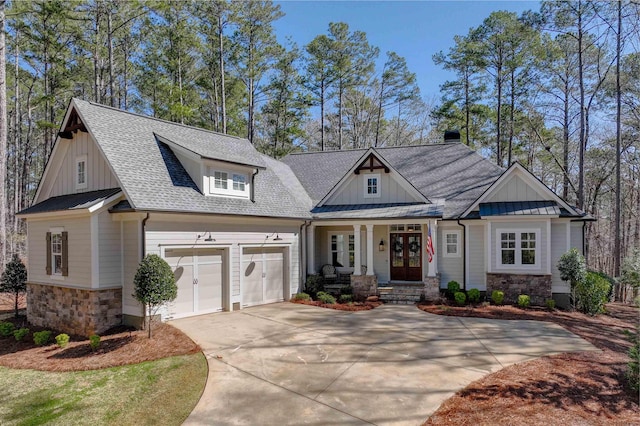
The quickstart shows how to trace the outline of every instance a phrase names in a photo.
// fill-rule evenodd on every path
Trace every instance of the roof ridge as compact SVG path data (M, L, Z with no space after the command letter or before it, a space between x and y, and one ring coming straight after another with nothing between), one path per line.
M78 101L85 102L91 105L111 110L118 112L156 121L191 129L226 137L232 138L244 141L248 141L248 139L241 137L227 134L199 127L184 124L175 122L130 111L117 108L91 101L87 101L79 98L73 98L74 101Z

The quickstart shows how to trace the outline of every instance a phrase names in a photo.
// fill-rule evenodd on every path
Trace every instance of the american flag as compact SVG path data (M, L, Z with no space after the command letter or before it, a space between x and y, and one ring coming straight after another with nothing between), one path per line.
M431 228L428 224L427 248L428 258L428 262L431 263L433 259L433 257L435 253L433 245L431 230Z

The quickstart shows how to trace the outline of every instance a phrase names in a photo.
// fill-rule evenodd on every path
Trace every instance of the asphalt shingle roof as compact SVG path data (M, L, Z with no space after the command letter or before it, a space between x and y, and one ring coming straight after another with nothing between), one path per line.
M445 143L428 145L375 148L375 153L385 160L426 198L432 200L444 199L443 218L457 218L470 205L505 171L460 143ZM368 150L349 150L347 151L328 151L312 153L294 154L285 157L282 161L290 166L315 203L319 202L342 178Z
M19 212L20 215L69 210L76 210L87 209L98 203L107 199L122 191L119 187L109 189L72 194L52 197Z
M492 216L535 215L555 215L559 216L561 212L560 206L553 200L544 200L542 201L506 202L498 202L480 203L479 208L480 217Z
M139 210L208 213L273 217L310 218L309 207L302 201L304 197L292 192L294 186L287 182L293 174L285 164L263 170L268 161L247 140L139 115L80 100L74 99L74 103L85 124L94 137L101 151L112 168L124 191L132 208ZM255 203L247 199L204 196L190 178L169 147L161 142L163 138L203 157L261 168L255 178Z

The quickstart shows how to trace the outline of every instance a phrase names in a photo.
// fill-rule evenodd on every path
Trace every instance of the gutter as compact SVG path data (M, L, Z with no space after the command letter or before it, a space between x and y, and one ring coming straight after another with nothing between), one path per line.
M463 290L467 291L466 290L466 281L467 277L466 264L466 225L462 224L458 218L457 221L458 225L462 227L463 229L462 237L463 241L463 246L462 244L463 250L462 254L463 266Z
M250 201L253 203L255 203L255 178L259 172L259 170L257 167L251 177L251 189L250 187L251 192L250 197Z

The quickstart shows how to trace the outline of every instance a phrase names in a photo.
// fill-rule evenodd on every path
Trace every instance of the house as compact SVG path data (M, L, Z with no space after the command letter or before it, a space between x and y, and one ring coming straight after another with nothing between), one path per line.
M349 276L355 290L367 295L402 284L417 286L422 295L433 296L452 279L467 288L504 289L508 295L528 293L537 301L554 296L561 301L569 290L554 267L559 256L571 247L583 248L583 223L590 218L563 201L518 163L503 171L460 143L293 154L279 161L258 153L247 140L122 111L94 103L72 99L31 207L18 214L26 220L28 237L28 317L32 323L86 335L120 324L139 324L144 310L133 297L133 278L144 254L155 253L164 258L175 272L179 297L162 309L163 318L177 318L286 300L301 289L308 274L317 274L324 264L334 265L340 273Z

